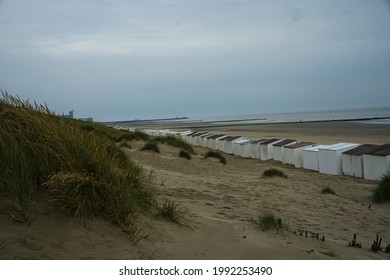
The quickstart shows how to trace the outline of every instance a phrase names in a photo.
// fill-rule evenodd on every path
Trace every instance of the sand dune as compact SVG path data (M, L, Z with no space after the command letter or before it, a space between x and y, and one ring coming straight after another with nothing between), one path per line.
M16 223L9 215L7 209L0 205L0 259L7 259L390 259L390 254L382 252L374 253L369 249L377 233L383 238L382 248L390 243L390 225L389 221L390 203L376 204L370 199L377 182L343 176L332 176L293 167L274 161L262 161L225 155L228 164L224 165L212 158L202 159L208 149L196 147L196 153L190 161L178 157L179 149L161 144L161 154L139 151L144 142L131 142L132 149L126 151L132 159L154 174L156 191L160 199L169 198L179 202L188 212L192 219L192 228L181 227L163 218L145 214L140 220L139 242L135 243L120 229L100 218L96 218L85 225L66 217L59 216L49 205L37 209L35 218L30 225ZM255 227L249 220L267 212L272 212L288 225L289 230L274 230L263 232ZM336 138L322 136L323 144L343 137L343 141L352 141L362 143L381 143L380 130L364 138L358 130L349 138L340 133ZM271 167L282 170L289 178L262 178L262 172ZM273 133L247 130L253 137L274 136L284 137L285 132ZM362 249L347 247L355 232ZM324 187L331 187L337 195L320 193ZM312 140L296 129L297 140ZM324 242L311 237L312 232L326 237ZM229 133L244 132L242 127L237 130L230 128ZM322 127L321 131L326 135L331 134ZM308 238L299 233L308 231Z

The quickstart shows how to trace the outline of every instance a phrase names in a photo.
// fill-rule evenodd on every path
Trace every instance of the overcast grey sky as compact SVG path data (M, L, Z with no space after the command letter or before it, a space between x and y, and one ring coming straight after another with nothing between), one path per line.
M20 97L48 104L52 110L66 113L73 108L77 117L93 117L99 121L184 116L249 114L253 113L390 106L390 0L178 0L0 0L0 88Z

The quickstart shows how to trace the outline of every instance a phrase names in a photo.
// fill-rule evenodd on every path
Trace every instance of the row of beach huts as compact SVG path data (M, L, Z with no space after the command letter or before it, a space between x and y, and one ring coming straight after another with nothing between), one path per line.
M332 175L345 175L372 180L380 180L383 175L390 171L390 143L381 145L346 143L338 143L330 145L320 145L310 142L299 142L293 139L249 139L239 136L230 136L222 134L216 134L203 131L186 131L182 132L171 130L154 130L148 129L143 131L151 136L174 135L180 137L189 143L195 146L200 146L230 154L246 158L252 158L264 161L269 160L274 160L293 165L297 168L302 168Z

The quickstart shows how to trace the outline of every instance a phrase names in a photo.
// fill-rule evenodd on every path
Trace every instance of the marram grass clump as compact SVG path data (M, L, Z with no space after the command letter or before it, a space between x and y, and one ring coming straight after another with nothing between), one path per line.
M374 193L373 197L374 201L379 202L389 201L390 199L390 172L386 173L388 174L383 175L378 185L374 191Z
M227 163L225 157L220 154L219 152L210 151L206 153L204 157L206 159L211 157L216 158L223 164L226 164Z
M328 187L324 187L321 191L322 194L330 194L334 195L336 194L334 190L332 188Z
M139 166L130 160L118 146L114 143L112 134L116 133L114 129L97 124L82 122L55 115L47 107L27 102L1 91L0 104L0 192L6 195L13 201L16 211L22 212L24 217L30 217L29 212L38 192L44 191L50 194L50 200L57 202L60 209L76 218L90 217L100 215L122 226L126 226L126 222L130 216L139 211L143 211L152 206L153 197L150 187L150 181Z
M169 145L175 147L180 148L191 154L195 154L195 153L191 145L190 144L175 136L169 135L170 136L159 137L155 137L153 140L160 143Z
M287 178L287 175L282 171L275 168L271 168L266 170L263 172L263 177L276 177Z
M267 231L273 229L288 229L288 228L284 223L283 224L281 219L276 217L273 213L264 213L263 215L259 215L256 220L252 217L250 221L263 231Z
M191 154L190 154L187 152L183 150L182 149L179 153L179 157L186 158L184 159L191 160L192 157Z
M157 144L153 142L149 142L145 144L141 149L141 151L151 151L156 153L160 153L160 151Z
M183 208L181 204L173 200L167 199L165 199L161 202L156 204L155 208L157 209L157 215L164 217L181 226L187 227L191 228L191 217L187 209Z

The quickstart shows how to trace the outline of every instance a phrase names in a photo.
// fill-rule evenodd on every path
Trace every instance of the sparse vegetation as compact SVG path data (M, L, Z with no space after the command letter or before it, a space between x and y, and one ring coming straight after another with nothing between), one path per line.
M191 160L191 154L190 154L187 152L183 150L182 149L179 153L179 157L185 158L186 159Z
M174 147L181 148L181 149L186 151L191 154L195 154L195 153L191 145L179 138L174 136L165 136L163 137L155 137L153 140L160 143L169 145Z
M257 219L252 218L251 221L253 223L263 231L265 231L273 229L284 229L288 228L283 224L281 219L276 217L274 214L270 213L265 213L265 214L258 216Z
M119 143L119 147L124 148L126 148L131 149L131 145L125 140L123 140Z
M323 194L330 194L334 195L336 194L334 190L333 189L329 187L326 187L322 189L321 192Z
M157 213L158 215L166 218L172 221L181 226L187 227L191 227L191 220L188 211L184 208L178 203L173 200L167 199L166 198L163 202L156 205Z
M144 132L143 132L139 130L131 131L117 130L118 132L116 133L115 142L119 142L124 140L128 141L137 140L150 141L150 136Z
M388 174L383 175L379 183L374 192L373 199L377 202L382 202L390 200L390 172L386 173Z
M227 163L225 157L220 154L219 152L210 151L206 153L204 157L205 159L210 157L217 158L221 163L225 164Z
M287 178L287 175L282 171L275 168L271 168L266 170L263 172L263 177L278 177Z
M145 144L141 149L143 151L152 151L156 153L160 153L160 151L157 144L153 142L149 142Z
M111 139L115 138L115 129L96 124L72 120L57 116L45 106L28 103L1 91L2 95L0 99L0 191L10 197L13 202L14 210L18 215L28 220L31 215L33 201L38 192L48 192L50 201L57 202L62 210L74 217L81 218L101 215L124 228L129 226L129 217L150 208L153 200L153 195L149 188L150 184L142 169L128 158L124 153Z

